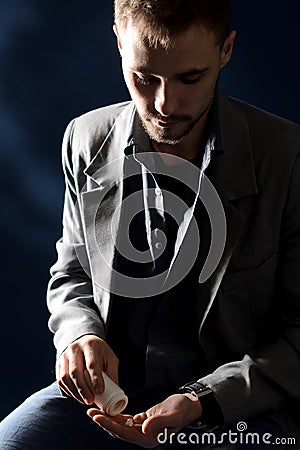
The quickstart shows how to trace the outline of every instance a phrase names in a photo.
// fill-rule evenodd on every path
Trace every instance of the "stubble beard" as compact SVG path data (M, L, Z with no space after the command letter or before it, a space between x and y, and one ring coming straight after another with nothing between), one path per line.
M194 119L190 116L172 117L168 117L168 120L180 120L179 124L186 122L186 127L180 134L176 136L174 130L153 125L152 119L164 120L159 114L155 115L148 113L144 114L143 116L139 114L141 121L143 127L151 140L159 144L165 144L173 146L178 144L191 134L193 130L198 123L209 110L213 100L214 96L212 96L209 102L206 107L202 110L198 116Z

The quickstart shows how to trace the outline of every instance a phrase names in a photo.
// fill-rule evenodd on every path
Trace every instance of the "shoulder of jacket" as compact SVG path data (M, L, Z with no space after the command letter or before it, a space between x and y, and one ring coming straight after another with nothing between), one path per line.
M99 108L83 114L73 119L69 124L66 131L64 139L70 143L69 149L72 155L71 159L75 160L79 157L82 157L88 163L94 156L99 149L116 122L118 118L122 113L126 114L126 110L130 111L133 105L132 101L127 101ZM125 133L128 130L124 130Z
M282 162L287 168L292 164L299 152L300 148L300 126L293 122L240 100L230 97L223 96L222 102L225 114L231 114L235 117L242 118L247 127L254 159L258 161L269 159L272 160L274 165L280 165Z
M85 113L74 119L74 133L82 133L90 135L101 134L106 134L110 130L117 118L123 111L128 106L132 105L132 101L126 101L98 108L94 110Z
M251 132L252 128L255 132L258 132L264 134L268 134L272 133L275 138L283 138L288 135L291 136L290 132L294 137L299 139L300 135L300 125L297 124L289 120L257 107L253 105L237 99L230 97L225 97L225 99L241 111L245 116Z

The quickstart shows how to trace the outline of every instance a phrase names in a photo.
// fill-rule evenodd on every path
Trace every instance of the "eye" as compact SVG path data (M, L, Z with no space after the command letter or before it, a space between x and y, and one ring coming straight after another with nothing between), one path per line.
M180 80L183 84L191 85L194 84L198 83L200 81L204 74L202 73L200 74L194 75L181 77Z
M134 77L137 82L138 83L144 86L147 86L151 84L156 81L155 77L151 76L143 75L135 73L134 72Z

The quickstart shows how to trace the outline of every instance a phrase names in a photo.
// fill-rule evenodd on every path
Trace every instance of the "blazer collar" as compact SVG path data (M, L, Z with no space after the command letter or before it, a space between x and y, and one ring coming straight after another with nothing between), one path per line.
M135 112L135 105L131 102L126 105L113 124L99 150L84 171L84 173L94 180L98 185L103 186L119 181L122 175L124 152L128 146L132 145L132 130L134 122Z

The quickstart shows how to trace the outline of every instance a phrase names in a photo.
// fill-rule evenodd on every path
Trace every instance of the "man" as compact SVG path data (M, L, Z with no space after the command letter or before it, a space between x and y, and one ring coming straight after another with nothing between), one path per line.
M50 323L58 353L56 371L58 387L54 384L31 397L5 420L0 427L0 446L5 449L136 448L135 444L147 447L172 441L176 449L185 438L192 448L244 448L242 438L232 443L228 430L241 431L241 423L256 435L256 448L264 448L266 434L273 439L299 434L300 365L299 296L300 215L298 201L300 192L299 127L238 101L223 96L219 89L219 71L230 61L236 32L229 32L231 1L185 0L115 0L115 29L122 62L123 73L132 101L96 110L71 121L62 146L66 189L63 236L57 244L58 261L52 268L48 294ZM85 416L86 409L104 389L102 371L123 388L129 397L128 414L111 417L92 407ZM203 433L212 429L219 443L201 441ZM136 426L126 426L126 418L131 418Z

